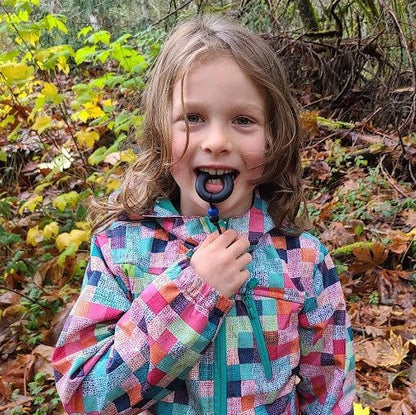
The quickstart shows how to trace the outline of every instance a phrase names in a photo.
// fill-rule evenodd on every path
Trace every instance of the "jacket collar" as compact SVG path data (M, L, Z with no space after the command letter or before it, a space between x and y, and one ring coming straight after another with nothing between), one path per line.
M156 203L152 213L144 216L144 221L155 220L166 230L180 240L187 241L191 245L197 245L204 239L208 233L214 232L216 229L207 216L202 217L196 216L181 216L180 214L169 199L159 199ZM224 221L220 220L220 225L228 229L234 229L242 236L247 238L253 247L264 234L272 230L275 226L272 219L267 210L268 204L256 194L252 206L247 212L240 216L232 217Z

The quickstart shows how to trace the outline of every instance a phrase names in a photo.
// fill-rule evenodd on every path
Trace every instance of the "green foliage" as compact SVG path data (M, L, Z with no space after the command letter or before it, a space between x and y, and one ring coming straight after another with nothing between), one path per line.
M379 304L380 300L380 297L378 291L372 291L370 295L368 300L370 304L376 305Z
M51 382L49 382L45 373L40 372L35 374L33 381L28 383L29 394L34 398L33 405L36 409L32 414L39 415L47 415L49 414L58 407L60 401L56 390Z
M3 2L0 11L0 32L8 48L0 55L0 126L8 143L26 149L24 156L12 159L12 153L2 150L0 159L5 165L0 167L7 176L10 162L16 163L12 171L19 171L29 156L38 174L27 188L27 197L19 203L9 196L0 198L0 210L7 219L17 214L22 217L39 214L46 218L54 218L56 226L51 234L47 219L42 227L28 225L26 236L8 232L0 222L0 241L5 247L12 243L18 243L21 249L9 253L8 259L0 268L0 273L20 272L27 276L33 275L24 259L36 246L53 247L54 240L61 254L61 264L69 256L74 257L90 235L87 228L80 229L76 224L85 220L85 203L90 195L110 193L117 185L116 177L121 165L134 159L134 155L129 151L121 151L120 147L130 131L140 127L141 119L136 107L130 108L133 98L138 96L145 83L143 76L158 50L156 38L147 32L144 37L150 42L144 47L143 39L125 34L114 40L108 30L95 31L90 25L78 31L79 47L58 43L68 31L67 22L63 16L45 12L36 0L10 1ZM69 72L78 73L77 82L72 84L67 76ZM65 234L72 235L71 243L64 245ZM96 175L97 167L103 167L104 174ZM142 53L139 43L148 54ZM91 69L95 73L91 80ZM123 97L118 96L121 89ZM31 130L30 137L25 136Z
M123 150L121 146L131 132L140 127L142 119L135 104L145 83L146 72L160 47L157 39L161 31L147 32L143 38L121 33L116 39L106 30L94 30L89 25L79 30L76 43L62 43L74 28L68 29L68 21L63 16L47 12L36 0L6 0L0 4L0 39L5 47L0 54L0 185L9 191L0 194L0 285L21 294L20 304L11 307L19 318L19 324L11 325L11 335L30 352L37 345L44 342L52 318L78 291L66 283L74 281L79 285L86 268L90 229L86 219L88 198L93 195L105 195L117 188L122 167L136 158L131 150ZM24 394L31 397L30 414L52 414L60 403L51 378L38 373L24 392L14 388L15 401ZM27 413L27 407L16 405L6 413Z

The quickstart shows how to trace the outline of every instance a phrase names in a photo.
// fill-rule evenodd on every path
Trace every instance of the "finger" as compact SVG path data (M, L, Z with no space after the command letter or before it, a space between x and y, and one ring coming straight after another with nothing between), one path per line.
M248 240L244 238L240 238L235 241L231 244L229 245L227 249L231 255L235 258L237 258L241 255L245 253L246 253L250 246L250 244Z
M208 234L206 238L202 242L199 246L199 248L201 248L205 247L209 245L218 238L220 234L218 233L220 232L216 231L215 232Z
M237 231L229 229L231 230L227 230L220 235L219 236L217 232L217 238L211 242L216 249L225 249L229 247L238 237Z
M239 257L238 257L236 261L238 265L238 266L241 270L245 269L245 267L251 263L252 259L252 255L246 252Z
M249 274L248 270L244 269L243 270L242 269L238 275L238 279L241 284L240 286L246 281L248 280L250 275Z

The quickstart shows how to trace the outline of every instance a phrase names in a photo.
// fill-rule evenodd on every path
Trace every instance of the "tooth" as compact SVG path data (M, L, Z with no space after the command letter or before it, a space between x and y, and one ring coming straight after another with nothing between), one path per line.
M233 173L233 169L219 169L207 168L203 167L199 169L202 172L204 172L209 174L213 176L218 176L222 175L229 174Z

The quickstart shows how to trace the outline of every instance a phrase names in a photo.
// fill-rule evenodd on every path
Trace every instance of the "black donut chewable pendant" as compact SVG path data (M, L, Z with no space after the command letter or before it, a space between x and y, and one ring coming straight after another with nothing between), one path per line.
M212 193L206 190L206 183L212 176L208 173L204 172L200 172L197 177L196 181L195 186L196 191L199 197L210 204L219 203L225 200L230 196L232 192L234 187L234 183L233 179L232 174L225 174L220 177L223 182L223 188L220 192L216 193Z
M217 193L213 193L209 192L206 188L206 184L209 179L213 177L208 173L204 172L200 172L197 177L196 181L195 186L196 191L199 197L210 204L208 211L209 220L216 226L220 234L222 233L219 224L219 213L218 209L213 203L219 203L227 199L231 194L234 188L234 183L233 178L231 174L227 174L220 176L223 183L223 189Z

